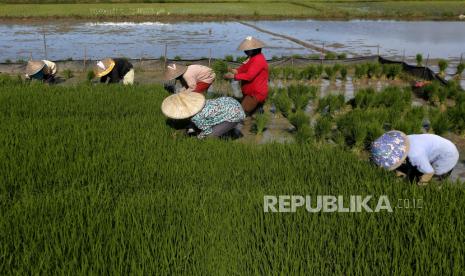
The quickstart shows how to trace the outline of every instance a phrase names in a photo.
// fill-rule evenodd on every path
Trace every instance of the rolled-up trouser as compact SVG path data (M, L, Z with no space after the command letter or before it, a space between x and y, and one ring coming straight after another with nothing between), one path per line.
M128 73L127 72L123 79L123 83L124 85L128 85L131 84L131 86L134 82L134 69L130 69Z
M242 100L241 104L244 111L247 115L251 115L257 108L260 103L256 98L252 96L246 95Z
M212 133L208 136L211 137L220 137L228 132L238 125L238 122L228 122L226 121L212 127Z

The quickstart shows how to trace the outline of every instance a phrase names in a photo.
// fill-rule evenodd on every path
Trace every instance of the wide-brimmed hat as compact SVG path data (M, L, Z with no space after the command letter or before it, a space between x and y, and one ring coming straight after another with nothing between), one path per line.
M168 81L168 80L172 80L177 78L185 73L187 69L187 66L182 65L172 63L174 64L169 64L165 69L164 79Z
M164 99L161 107L163 114L169 118L174 119L184 119L189 118L201 111L205 104L205 97L201 93L189 92L186 91L171 95Z
M410 145L407 135L400 131L393 130L386 133L381 136L372 143L371 152L371 159L375 164L388 170L394 170L400 166L404 162L407 157L409 150Z
M266 45L261 41L251 36L248 36L242 41L238 48L238 50L244 51L256 49L265 47Z
M94 70L93 70L96 77L102 77L110 73L113 69L115 65L115 61L113 59L109 58L106 58L102 60L97 62L94 67Z
M38 61L30 60L32 61L28 61L26 68L26 75L28 76L32 76L36 74L42 70L45 66L45 62L41 60L36 60Z

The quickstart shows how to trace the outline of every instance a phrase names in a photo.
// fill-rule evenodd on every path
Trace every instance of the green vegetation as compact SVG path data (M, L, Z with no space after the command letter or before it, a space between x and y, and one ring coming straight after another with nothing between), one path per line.
M176 131L169 127L159 107L166 94L160 86L90 86L64 87L22 83L0 75L0 220L0 275L58 274L79 275L97 274L102 275L134 274L151 275L222 275L281 274L285 275L372 274L400 273L428 275L433 274L460 274L465 264L463 247L465 237L459 230L465 226L465 191L462 185L430 185L422 190L397 179L390 173L377 169L350 153L329 145L308 143L251 145L229 141L197 139L176 135ZM291 214L263 213L263 195L342 195L346 200L351 195L387 195L394 209L392 213L308 213L302 208ZM309 142L312 132L305 114L298 112L293 117L294 124L301 126L296 135L299 142ZM352 129L351 124L345 125L338 119L340 132L354 138L356 144L364 143L372 130ZM356 107L351 116L364 121L378 115L381 107L376 100L367 100L372 105L365 109ZM422 209L395 209L399 199L422 199ZM331 137L327 121L319 133Z
M416 56L417 67L418 66L422 66L423 58L422 54L418 53Z
M441 58L438 62L439 72L442 75L444 75L446 70L448 66L448 62L446 60L442 59Z
M88 82L90 82L96 77L94 71L92 70L88 70L86 76L87 83Z
M65 17L88 18L126 18L130 17L137 18L146 17L171 20L174 18L192 20L203 19L207 20L212 19L218 20L244 18L336 18L344 19L355 18L431 19L457 20L459 15L465 13L463 1L374 1L370 2L349 0L339 1L325 1L298 0L293 2L281 1L253 0L248 2L232 0L213 0L214 4L210 5L203 3L212 1L149 0L129 1L109 0L101 1L69 0L47 0L43 1L35 0L3 1L11 4L1 4L0 17L9 18L40 17Z
M222 76L228 72L228 64L224 61L220 60L216 60L212 65L212 69L213 69L217 77L217 79L222 79Z
M255 128L256 134L262 134L266 127L269 121L269 114L265 112L258 114L255 117Z
M73 77L74 75L72 71L73 70L68 69L64 69L62 73L65 78L65 79L69 79Z
M465 63L462 62L458 64L457 67L456 71L456 75L460 78L465 69Z

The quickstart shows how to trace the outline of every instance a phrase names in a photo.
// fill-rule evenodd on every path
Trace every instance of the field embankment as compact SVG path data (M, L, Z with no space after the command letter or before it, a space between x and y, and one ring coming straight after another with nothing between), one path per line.
M148 20L152 21L203 20L259 19L311 18L318 19L391 19L414 20L460 20L459 16L465 13L465 1L375 1L371 2L361 1L304 1L267 1L253 0L251 1L196 1L153 3L120 3L123 1L113 1L114 3L102 3L94 1L56 1L39 1L21 1L14 4L6 3L0 5L0 20L28 19L59 18L67 18L101 20L128 20L141 21Z

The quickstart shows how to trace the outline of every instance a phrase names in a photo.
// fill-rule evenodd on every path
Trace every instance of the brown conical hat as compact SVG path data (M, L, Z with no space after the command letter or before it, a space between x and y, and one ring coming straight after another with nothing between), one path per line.
M201 111L205 104L205 98L202 93L188 92L186 91L171 95L163 100L161 108L164 115L169 118L174 119L186 119L191 117Z
M245 38L240 45L239 44L238 50L244 51L256 49L265 47L266 45L261 41L251 36L249 36Z
M115 65L115 63L113 59L109 58L106 58L102 60L97 62L98 63L94 65L94 69L93 70L96 77L102 77L110 73L113 69Z
M169 64L165 69L164 79L167 80L172 80L177 78L185 73L187 69L187 66L182 65L172 63L174 64Z
M32 61L28 61L26 68L26 75L31 76L35 75L36 74L42 70L45 66L45 65L44 61L40 60L30 60Z

